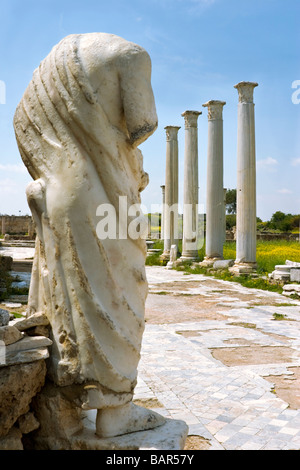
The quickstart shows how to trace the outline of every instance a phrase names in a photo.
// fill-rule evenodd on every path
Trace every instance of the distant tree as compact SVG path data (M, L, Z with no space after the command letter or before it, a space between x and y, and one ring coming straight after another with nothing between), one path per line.
M237 207L236 196L236 189L227 189L226 192L226 212L229 214L236 214Z
M294 215L292 218L291 222L292 230L299 229L300 227L300 215Z
M276 211L272 216L270 220L271 223L276 225L276 224L280 223L286 218L286 214L280 211Z
M281 231L287 231L285 232L291 231L294 229L298 228L299 226L300 215L295 215L289 214L291 213L286 214L281 211L276 211L272 216L269 222L268 223L269 228Z
M236 226L236 214L230 214L226 215L226 229L229 230Z

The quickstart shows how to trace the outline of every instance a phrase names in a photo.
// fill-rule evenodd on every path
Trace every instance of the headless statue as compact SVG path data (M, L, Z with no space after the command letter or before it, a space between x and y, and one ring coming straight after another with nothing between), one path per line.
M82 385L84 409L97 409L96 433L102 438L152 428L164 423L164 417L132 404L144 326L144 312L148 286L145 271L146 242L143 238L101 239L97 236L97 208L103 204L114 206L118 227L120 197L126 197L128 207L140 203L140 193L148 183L148 176L143 170L142 154L138 148L157 128L157 118L151 83L151 61L146 51L137 45L111 34L94 33L68 36L57 45L35 71L32 79L15 113L14 126L20 154L33 180L26 189L28 202L36 225L37 237L28 304L28 315L43 310L50 320L53 344L49 360L48 375L55 384L61 387Z

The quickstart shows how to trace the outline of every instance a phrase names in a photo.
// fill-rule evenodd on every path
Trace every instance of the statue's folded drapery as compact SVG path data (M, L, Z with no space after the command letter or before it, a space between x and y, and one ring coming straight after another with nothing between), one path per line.
M60 386L95 381L111 393L132 394L135 385L144 324L144 309L147 292L145 269L146 244L144 239L99 239L95 231L98 224L97 207L102 204L110 204L115 208L118 228L119 216L119 196L126 196L128 206L140 203L140 192L147 183L147 175L143 172L142 154L136 146L155 130L157 121L150 80L149 58L143 49L116 36L95 33L90 35L72 35L61 41L37 69L16 111L14 122L16 137L22 158L34 181L28 185L27 197L37 228L36 248L29 297L29 314L42 310L48 315L52 329L53 341L49 370L54 381ZM132 85L126 86L127 77Z

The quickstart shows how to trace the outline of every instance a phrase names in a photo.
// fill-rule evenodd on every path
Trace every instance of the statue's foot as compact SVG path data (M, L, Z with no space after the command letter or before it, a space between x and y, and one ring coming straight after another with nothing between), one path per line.
M165 418L157 413L145 408L136 405L131 402L125 405L117 407L98 410L96 422L96 433L100 438L112 437L130 433L152 429L162 425L165 423Z

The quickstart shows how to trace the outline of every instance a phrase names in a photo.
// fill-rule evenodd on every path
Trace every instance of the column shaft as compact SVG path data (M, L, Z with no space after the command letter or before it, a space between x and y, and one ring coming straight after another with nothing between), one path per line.
M163 210L164 218L164 225L163 229L164 239L164 250L162 255L162 259L167 260L170 258L170 254L171 246L176 244L178 248L178 131L181 127L173 126L168 126L165 128L166 132L166 170L165 193L165 202Z
M197 124L198 116L203 113L196 111L185 111L182 115L185 120L185 149L184 172L184 194L183 217L183 229L182 260L198 260L198 247L197 243L198 233L198 131Z
M165 217L164 213L165 207L165 185L163 185L161 186L162 190L162 203L161 220L161 230L160 237L163 241L164 237L164 223Z
M238 120L237 165L237 212L236 235L236 258L233 270L237 272L251 272L256 266L256 171L255 138L255 124L253 94L254 89L258 83L245 82L241 82L234 87L239 91Z
M214 260L223 258L224 228L224 199L223 176L223 124L222 113L223 107L226 103L222 101L212 100L202 105L208 108L208 143L207 166L207 182L206 205L206 253L205 260L206 264L213 263Z

